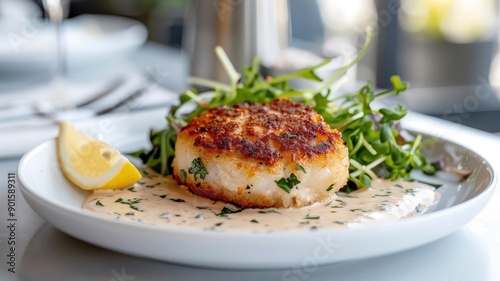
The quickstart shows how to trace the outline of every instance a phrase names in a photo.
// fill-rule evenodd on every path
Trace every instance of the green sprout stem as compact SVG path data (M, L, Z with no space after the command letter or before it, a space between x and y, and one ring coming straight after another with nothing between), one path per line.
M358 150L362 147L364 139L364 134L362 133L359 134L359 139L358 141L351 151L350 150L349 156L351 156L358 152ZM356 130L353 134L355 134L360 131L358 130Z
M414 155L417 149L420 145L422 137L419 133L416 137L414 142L412 146L410 151L410 155Z
M273 84L282 83L280 82L288 81L295 78L299 78L302 77L305 72L310 70L311 69L317 69L331 62L331 59L327 59L322 62L310 68L293 72L278 76L272 78L271 82L269 83Z
M200 105L202 105L206 103L205 101L193 92L191 90L187 90L185 93L185 94Z
M371 177L373 179L377 179L378 177L368 166L362 165L358 162L353 159L350 159L350 164L357 169L358 169L356 172L350 173L350 176L353 177L357 177L362 174L364 173Z
M220 61L229 77L232 89L233 88L235 88L241 76L240 73L237 72L229 58L222 47L218 45L215 49L215 52Z
M368 50L372 42L374 36L372 27L368 27L367 30L367 36L364 45L360 51L350 62L333 73L330 77L323 85L320 89L320 93L326 90L327 88L331 87L331 84L341 76L344 74L364 56Z
M231 87L223 83L216 81L208 79L195 77L188 77L187 80L188 83L194 85L215 89L219 89L228 92L231 90Z
M368 174L371 177L375 179L378 178L376 174L371 170L376 167L382 163L386 160L386 157L381 157L379 158L368 165L362 165L356 161L352 159L350 159L350 164L357 169L359 169L354 172L350 173L351 177L355 178L364 173Z
M363 146L373 155L377 155L377 151L364 139L362 141Z

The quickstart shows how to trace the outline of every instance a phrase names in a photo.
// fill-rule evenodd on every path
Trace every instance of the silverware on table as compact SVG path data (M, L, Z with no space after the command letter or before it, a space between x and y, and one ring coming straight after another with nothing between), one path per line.
M66 110L81 109L93 104L104 98L108 96L120 87L126 81L124 77L119 77L113 80L96 94L89 98L75 104L73 106L71 109L64 109ZM0 123L16 121L22 119L33 117L45 117L58 112L61 110L54 107L49 104L44 106L40 106L40 104L35 104L32 111L28 113L23 113L5 118L0 119Z
M154 77L148 73L144 73L144 81L140 87L130 92L117 102L104 108L97 110L88 109L83 106L79 108L75 107L75 108L47 113L38 116L43 118L48 122L41 124L15 124L3 126L0 126L0 132L19 130L24 130L32 128L38 128L42 126L51 126L59 124L63 120L70 120L70 121L86 119L87 118L96 117L115 112L123 107L128 106L131 110L130 104L147 92L152 85L156 83L156 81ZM95 99L94 101L86 104L87 105L92 103L99 99ZM32 117L37 115L31 115Z

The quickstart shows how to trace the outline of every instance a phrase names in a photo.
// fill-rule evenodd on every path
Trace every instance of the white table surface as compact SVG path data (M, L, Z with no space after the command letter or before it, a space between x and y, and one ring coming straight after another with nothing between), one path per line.
M0 280L44 281L71 280L104 280L108 281L143 280L256 280L417 280L462 281L500 280L500 191L497 189L491 201L479 215L462 229L448 237L419 248L391 255L364 260L347 262L314 268L302 269L297 265L287 269L267 271L231 271L188 267L129 256L102 249L75 239L64 234L48 224L30 208L24 200L17 185L17 197L16 212L18 217L16 232L16 273L8 272L7 257L8 252L7 191L7 173L16 173L19 157L9 159L0 159L0 261ZM496 173L500 173L500 137L498 136L418 114L410 114L406 121L416 127L433 134L451 136L459 142L466 142L475 147L480 154L491 153L499 156L492 164ZM159 48L154 45L148 46L150 53L154 53L151 48ZM157 118L157 113L152 117Z

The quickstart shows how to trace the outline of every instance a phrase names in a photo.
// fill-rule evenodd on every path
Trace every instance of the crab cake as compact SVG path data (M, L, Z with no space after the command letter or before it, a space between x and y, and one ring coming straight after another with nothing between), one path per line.
M348 152L339 132L326 124L321 116L308 106L285 99L277 99L270 103L257 104L251 103L242 104L231 107L222 106L205 111L183 128L177 138L173 163L174 177L179 183L185 185L193 193L215 200L232 203L246 208L251 207L261 208L272 207L302 207L327 199L347 183L349 161Z

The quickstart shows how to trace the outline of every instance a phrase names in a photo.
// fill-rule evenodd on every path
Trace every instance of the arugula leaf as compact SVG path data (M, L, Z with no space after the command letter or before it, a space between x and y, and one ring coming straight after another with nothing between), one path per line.
M407 88L407 84L401 81L400 77L395 75L391 76L390 80L393 85L393 87L396 93L396 95L403 91L405 91Z
M379 110L379 113L383 116L381 120L378 122L381 124L388 123L392 121L400 120L401 119L406 115L407 111L405 106L401 105L397 105L390 108L383 108Z
M174 156L174 151L175 143L177 136L177 131L171 127L164 130L158 131L150 130L150 141L152 145L152 149L150 151L140 150L133 153L130 155L132 156L140 158L146 166L150 167L157 172L164 175L168 175L172 173L173 170L171 166Z

